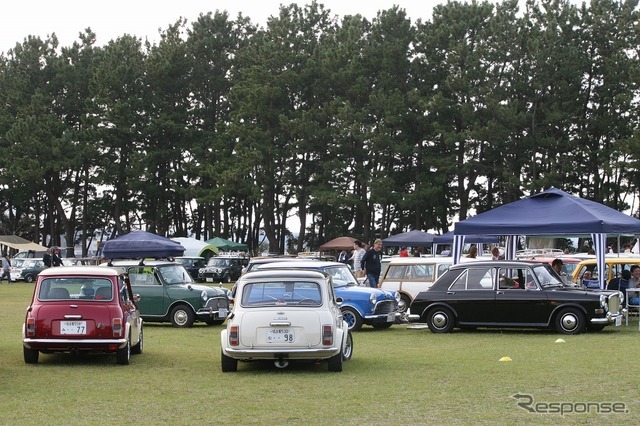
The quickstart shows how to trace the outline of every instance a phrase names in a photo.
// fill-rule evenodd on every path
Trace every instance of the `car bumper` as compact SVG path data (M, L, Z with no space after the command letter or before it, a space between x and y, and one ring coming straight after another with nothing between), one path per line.
M400 314L396 312L384 314L367 315L363 316L364 321L370 323L378 323L395 322L396 318L400 316Z
M196 317L200 320L212 319L216 319L223 320L227 318L229 312L229 308L219 308L218 310L206 309L201 309L196 312Z
M592 318L590 322L595 325L606 325L611 324L620 325L622 320L623 315L619 313L617 314L612 314L608 313L605 318Z
M113 350L113 347L120 348L125 347L128 341L126 338L116 339L48 339L24 338L23 341L24 346L30 349L61 351L79 350L106 351Z
M223 347L224 354L235 359L246 360L270 360L282 358L291 359L324 359L329 358L339 353L341 349L333 347L315 348L316 349L307 348L291 349L287 348L271 349L273 348L265 349L235 348Z

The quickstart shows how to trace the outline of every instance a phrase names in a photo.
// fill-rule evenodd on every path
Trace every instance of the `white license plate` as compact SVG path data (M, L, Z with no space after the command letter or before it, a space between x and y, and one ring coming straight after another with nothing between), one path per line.
M206 282L213 282L214 281L213 278L206 278Z
M286 328L277 328L275 329L268 329L266 339L267 337L267 343L294 343L294 330Z
M226 318L228 314L228 310L225 308L219 308L218 314L219 318Z
M622 321L622 317L620 316L616 317L615 327L616 326L621 326Z
M62 321L60 324L60 333L64 335L83 335L87 333L86 325L86 321Z
M387 322L394 322L395 320L395 313L389 313L387 318Z

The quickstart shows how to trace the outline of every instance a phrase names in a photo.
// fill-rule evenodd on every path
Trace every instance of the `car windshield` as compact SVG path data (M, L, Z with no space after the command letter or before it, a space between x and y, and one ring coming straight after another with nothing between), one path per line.
M249 283L244 286L242 292L241 304L245 307L307 306L320 306L322 302L320 286L316 282L298 281L282 281L274 282L270 281L268 282L259 282Z
M208 263L207 266L221 267L227 267L231 265L231 259L219 258L211 258Z
M537 279L539 283L543 288L548 287L562 287L566 285L563 282L553 270L549 265L541 265L533 268L533 272Z
M38 300L59 300L82 299L108 301L112 299L113 295L113 284L109 279L103 278L73 277L61 277L59 278L48 278L42 281L39 289L38 296Z
M186 270L183 265L172 265L162 266L157 268L165 283L170 285L174 284L193 283L194 282L191 276Z
M350 286L357 286L358 282L350 268L346 265L342 266L334 266L323 268L323 271L333 277L334 288Z

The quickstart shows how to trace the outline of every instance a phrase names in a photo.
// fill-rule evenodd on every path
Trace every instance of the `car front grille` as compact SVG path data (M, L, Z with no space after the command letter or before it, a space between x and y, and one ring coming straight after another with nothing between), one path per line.
M385 300L377 303L374 310L374 314L385 314L395 312L397 312L398 308L398 303L394 300Z
M221 308L225 308L228 309L229 307L229 302L227 298L225 297L220 297L216 298L211 298L207 300L205 307L216 311Z
M614 314L614 315L619 313L620 307L620 294L618 293L614 293L608 297L608 309L609 313Z

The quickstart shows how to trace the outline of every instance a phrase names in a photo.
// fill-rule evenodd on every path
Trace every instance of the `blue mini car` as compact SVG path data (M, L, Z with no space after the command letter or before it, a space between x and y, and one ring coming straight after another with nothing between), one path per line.
M337 262L291 259L287 261L265 262L254 265L254 269L309 269L322 271L333 277L333 285L336 296L342 299L341 307L343 318L347 323L351 331L359 330L364 324L373 326L375 328L387 328L394 324L399 317L398 304L400 300L400 294L395 291L389 291L359 285L357 279L348 265Z

